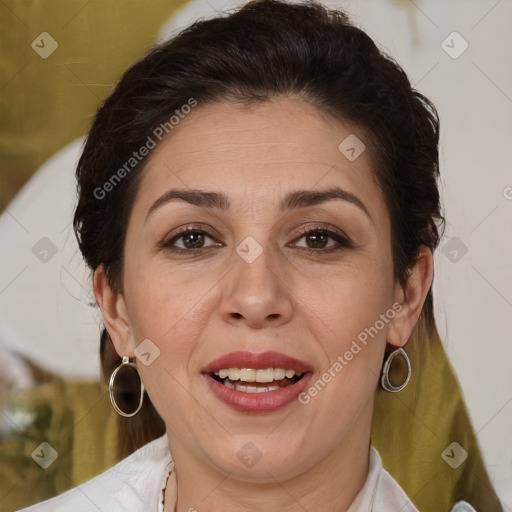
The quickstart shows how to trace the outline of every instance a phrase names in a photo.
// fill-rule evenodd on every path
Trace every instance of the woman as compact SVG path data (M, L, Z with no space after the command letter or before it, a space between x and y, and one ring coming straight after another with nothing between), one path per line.
M100 350L114 408L125 419L120 431L122 454L136 452L110 470L78 488L28 510L233 511L251 510L418 511L413 501L385 469L370 439L376 388L395 394L406 386L413 371L404 348L415 332L435 332L431 290L433 275L432 252L438 244L441 218L438 189L438 120L433 104L411 87L403 71L340 12L331 12L316 4L297 5L265 0L250 3L231 15L197 23L159 47L125 73L113 94L99 108L77 169L79 200L73 221L82 254L94 273L94 291L106 323ZM476 510L462 500L451 511ZM404 369L399 381L390 369Z

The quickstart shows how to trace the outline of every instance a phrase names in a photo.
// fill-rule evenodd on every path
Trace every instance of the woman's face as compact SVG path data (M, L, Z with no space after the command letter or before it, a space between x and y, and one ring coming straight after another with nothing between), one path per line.
M347 447L368 446L374 393L380 372L386 339L404 343L411 332L396 332L401 289L394 283L389 218L381 192L372 174L369 156L354 136L364 142L364 133L324 116L300 99L286 98L249 107L226 103L198 106L151 152L132 211L126 238L122 297L117 298L118 319L112 337L120 355L138 355L138 367L150 398L165 422L175 462L191 458L246 482L269 482L293 477L318 464L326 464Z

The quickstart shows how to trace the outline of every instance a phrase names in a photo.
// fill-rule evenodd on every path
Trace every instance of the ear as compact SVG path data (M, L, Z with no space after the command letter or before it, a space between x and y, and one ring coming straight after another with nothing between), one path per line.
M433 260L432 251L425 246L421 246L418 253L418 258L416 263L412 269L405 285L403 286L397 283L395 287L395 301L402 306L390 323L387 335L387 342L397 347L402 347L407 343L420 316L424 302L433 280Z
M133 338L127 310L123 295L113 291L108 281L103 263L96 270L94 274L93 283L94 293L101 310L106 328L117 352L120 357L126 356L133 357L135 346Z

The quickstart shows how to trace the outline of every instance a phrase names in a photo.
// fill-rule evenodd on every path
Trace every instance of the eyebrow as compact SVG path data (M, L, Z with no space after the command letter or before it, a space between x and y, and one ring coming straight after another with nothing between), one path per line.
M338 187L334 187L323 190L316 191L310 190L299 190L288 193L281 202L279 207L282 212L289 210L314 206L327 201L338 199L346 201L353 204L363 211L373 223L373 220L368 210L362 201L356 196L350 192ZM211 209L216 209L227 210L230 206L229 198L223 193L214 192L195 189L191 190L171 189L158 198L150 207L146 216L146 221L151 214L164 205L174 200L180 200L196 206Z

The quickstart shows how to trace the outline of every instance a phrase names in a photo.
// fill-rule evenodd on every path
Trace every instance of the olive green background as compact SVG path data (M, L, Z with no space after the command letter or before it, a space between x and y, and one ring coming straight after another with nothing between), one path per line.
M0 9L0 206L5 207L28 179L50 156L76 138L87 133L97 106L111 91L125 69L144 54L156 40L159 29L173 11L186 2L182 0L116 0L14 0L1 0ZM49 33L58 43L58 49L46 59L41 58L31 47L32 42L43 32Z

